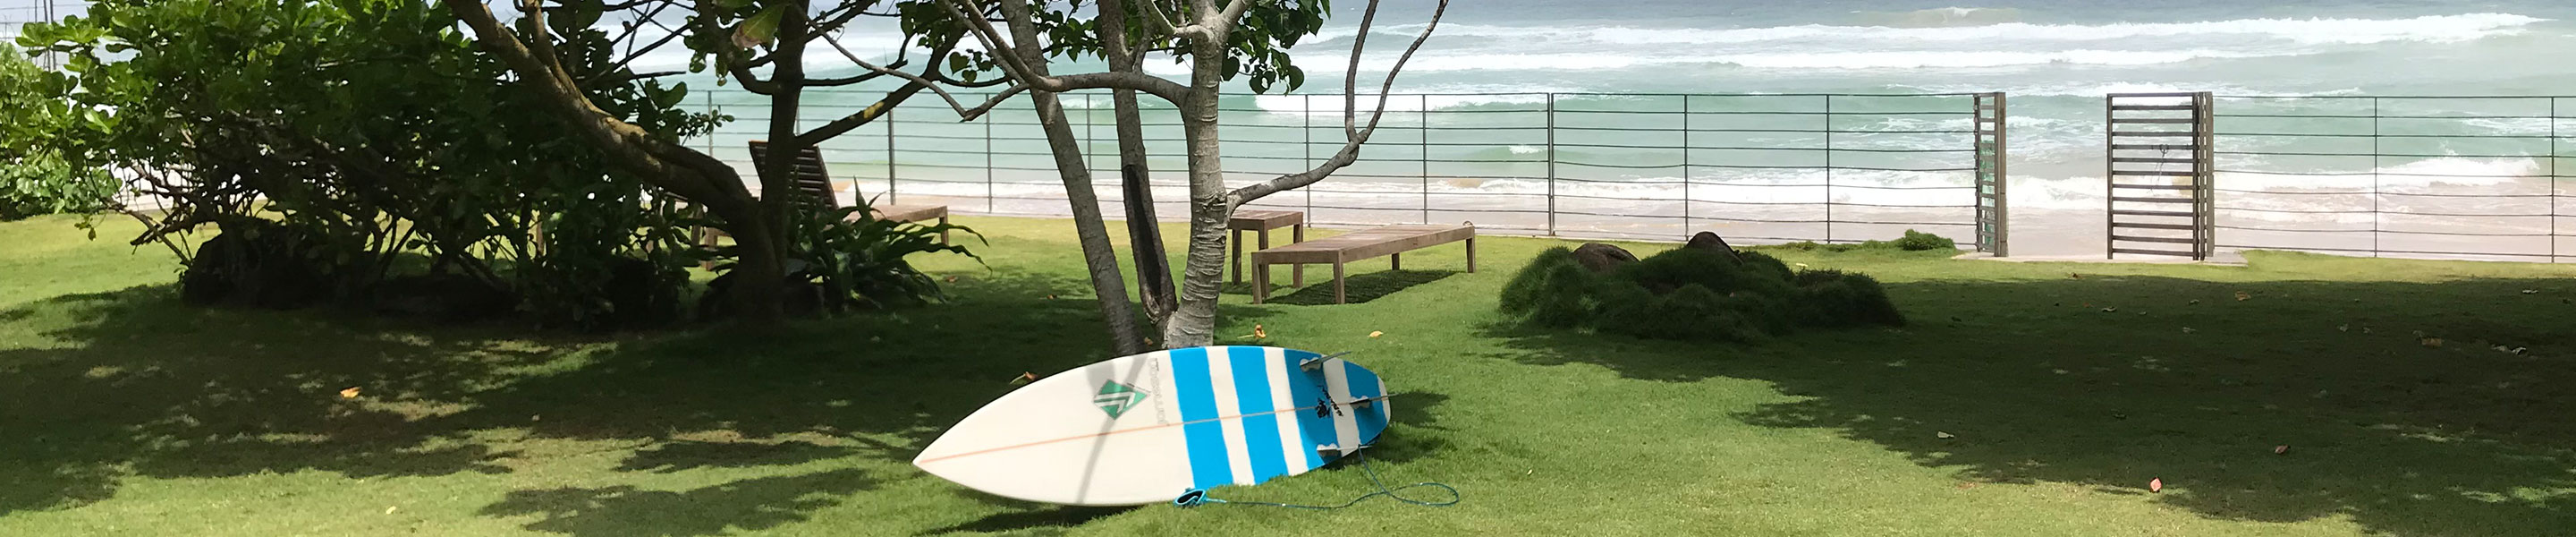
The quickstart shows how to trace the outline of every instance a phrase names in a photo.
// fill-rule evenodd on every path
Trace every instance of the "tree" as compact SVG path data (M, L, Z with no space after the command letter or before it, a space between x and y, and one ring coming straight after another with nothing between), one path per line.
M779 319L788 261L796 244L788 236L797 215L792 160L804 149L873 122L920 91L941 84L972 86L980 83L952 78L942 68L959 44L960 30L941 19L903 14L917 9L878 12L871 9L917 3L872 0L840 3L818 10L805 0L721 0L686 2L675 0L511 0L520 18L515 28L504 25L481 0L442 0L483 45L558 113L578 126L586 141L609 153L615 163L677 196L706 208L734 240L739 262L730 275L740 317L756 323ZM613 42L631 43L629 56L638 56L678 41L692 50L692 70L712 70L749 91L769 97L768 152L755 166L762 196L754 196L739 173L711 155L653 136L599 109L583 81L567 72L547 18L568 16L585 28L612 12L626 17L625 34ZM804 94L808 89L857 85L912 66L902 60L876 67L851 55L852 62L872 68L848 77L810 77L804 53L817 42L840 48L833 36L861 16L902 17L908 33L902 50L927 49L930 60L874 104L810 129L801 128ZM638 44L646 27L659 27L664 36L647 44ZM666 15L686 17L677 27L661 22Z
M1226 255L1227 220L1237 206L1283 191L1310 185L1355 162L1359 151L1384 115L1385 97L1406 62L1436 28L1448 2L1441 0L1427 26L1384 77L1372 112L1363 126L1356 115L1358 66L1379 6L1372 0L1363 13L1344 78L1344 145L1317 167L1239 188L1229 188L1223 183L1219 150L1219 89L1224 82L1247 73L1255 90L1301 84L1304 74L1290 63L1285 49L1321 27L1324 0L1299 0L1292 5L1270 0L1232 0L1221 7L1213 0L1097 0L1098 15L1091 24L1062 24L1080 2L1060 11L1036 11L1027 0L995 0L993 11L1008 30L996 28L981 0L937 0L940 6L987 50L1019 52L994 56L999 67L1014 83L1010 91L1027 90L1038 96L1092 88L1146 93L1178 107L1186 139L1191 215L1189 244L1180 293L1169 311L1149 311L1163 334L1163 344L1174 349L1213 343L1216 307ZM1046 34L1057 43L1092 41L1077 49L1098 50L1110 59L1109 71L1058 75L1051 72L1038 37L1050 28L1089 28L1092 32L1058 31ZM1186 84L1148 75L1139 68L1136 56L1147 49L1164 51L1190 63L1192 70ZM1121 161L1131 180L1142 172L1141 132L1131 126L1134 107L1121 105ZM1080 150L1050 135L1059 162ZM1078 222L1087 201L1073 200ZM1102 255L1086 246L1087 258ZM1049 107L1041 100L1042 122ZM1069 187L1076 172L1066 171ZM1061 122L1060 107L1052 121Z

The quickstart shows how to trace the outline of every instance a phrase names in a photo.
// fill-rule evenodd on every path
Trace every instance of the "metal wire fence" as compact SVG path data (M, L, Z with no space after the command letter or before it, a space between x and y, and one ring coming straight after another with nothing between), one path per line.
M2576 119L2573 97L2222 96L2217 106L2218 130L2216 214L2220 248L2295 250L2370 256L2555 262L2576 250L2563 247L2559 162L2565 121Z
M1704 230L1749 243L1796 241L1850 242L1893 238L1912 228L1974 242L1977 210L1976 94L1804 94L1788 95L1516 93L1512 94L1408 94L1388 97L1385 118L1354 164L1322 183L1258 200L1247 207L1306 211L1311 223L1348 226L1465 221L1497 233L1674 241ZM1070 213L1054 161L1026 98L1017 100L975 122L963 122L925 96L876 123L824 144L828 171L855 195L904 204L945 204L958 212L1059 217ZM1222 102L1221 145L1226 181L1238 186L1314 167L1343 145L1343 98L1338 95L1227 95ZM1063 98L1106 212L1119 215L1118 162L1111 98L1105 93L1075 93ZM1186 217L1185 153L1177 113L1166 106L1142 110L1157 213L1170 220ZM749 173L746 141L766 137L766 101L747 93L706 95L701 105L736 116L736 122L694 143ZM810 92L801 124L809 128L873 104L879 93ZM1357 103L1362 119L1379 104L1364 97ZM980 102L983 96L960 94L960 101Z

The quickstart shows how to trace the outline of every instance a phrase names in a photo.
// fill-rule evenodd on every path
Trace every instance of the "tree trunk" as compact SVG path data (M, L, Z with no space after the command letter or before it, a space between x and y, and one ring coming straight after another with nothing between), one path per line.
M1100 311L1111 332L1114 349L1121 355L1139 354L1144 350L1142 335L1137 328L1137 318L1127 297L1125 285L1093 186L1084 152L1075 139L1056 92L1031 91L1030 95L1064 183L1079 240ZM1045 76L1045 61L1034 26L1014 23L1010 25L1014 36L1014 52L1026 60L1036 75ZM1025 0L1002 0L999 7L1010 21L1027 21L1029 8Z
M1168 253L1162 241L1151 184L1152 172L1143 138L1140 108L1135 90L1119 89L1113 91L1114 117L1131 251L1138 276L1138 293L1148 318L1158 329L1166 325L1177 304ZM1142 73L1141 56L1132 52L1128 43L1127 16L1124 1L1111 0L1098 3L1098 30L1109 71Z
M1218 99L1226 50L1223 40L1192 41L1194 66L1188 100L1179 104L1188 149L1191 198L1191 232L1178 307L1164 327L1166 348L1202 347L1213 343L1218 301L1226 261L1227 232L1226 223L1234 208L1222 175L1218 121L1220 113Z

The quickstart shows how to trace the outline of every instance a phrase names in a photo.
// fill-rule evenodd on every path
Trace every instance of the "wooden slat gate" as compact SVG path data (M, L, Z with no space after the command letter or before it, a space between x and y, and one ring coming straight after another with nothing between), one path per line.
M2009 232L2007 163L2008 159L2007 128L2007 97L2001 92L1976 94L1974 101L1975 190L1975 239L1978 250L1999 257L2008 257Z
M2186 257L2205 261L2214 251L2212 94L2205 92L2185 93L2129 93L2108 95L2106 106L2106 258L2116 258L2121 254Z

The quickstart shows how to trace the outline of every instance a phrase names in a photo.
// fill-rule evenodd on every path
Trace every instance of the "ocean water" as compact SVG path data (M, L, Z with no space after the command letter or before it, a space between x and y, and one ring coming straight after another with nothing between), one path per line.
M1704 229L1764 241L1884 238L1911 227L1968 236L1972 157L1968 92L2010 95L2011 196L2018 251L2055 255L2101 251L2104 94L2209 90L2220 95L2222 222L2237 245L2432 249L2465 235L2539 234L2537 239L2495 238L2476 250L2556 251L2557 214L2556 130L2576 131L2575 99L2372 99L2381 96L2539 96L2576 94L2576 2L2555 1L2157 1L2057 0L1959 5L1876 1L1652 0L1611 4L1528 0L1461 0L1394 85L1388 116L1357 164L1325 183L1264 204L1313 211L1315 220L1353 224L1469 220L1508 231L1674 239ZM852 179L857 195L1004 213L1059 214L1062 192L1025 104L965 125L924 97L905 106L893 120L830 143L836 174ZM1330 28L1294 49L1310 79L1292 95L1228 95L1224 136L1229 179L1247 182L1302 169L1341 143L1341 78L1361 4L1343 1ZM1358 82L1370 89L1427 17L1430 1L1392 0L1380 14ZM1178 121L1148 99L1147 134L1166 217L1180 211ZM1103 178L1115 164L1105 94L1066 97ZM719 90L702 101L747 120L767 113L753 96ZM877 93L861 88L820 95L813 117L872 103ZM748 121L701 143L737 159L741 140L761 135ZM844 41L881 60L891 52L889 29L875 27ZM1157 62L1149 70L1178 78L1186 68ZM816 65L839 64L837 53L816 53ZM2347 134L2340 137L2267 136L2263 133ZM2467 216L2410 218L2406 211ZM2416 138L2366 138L2372 131Z

